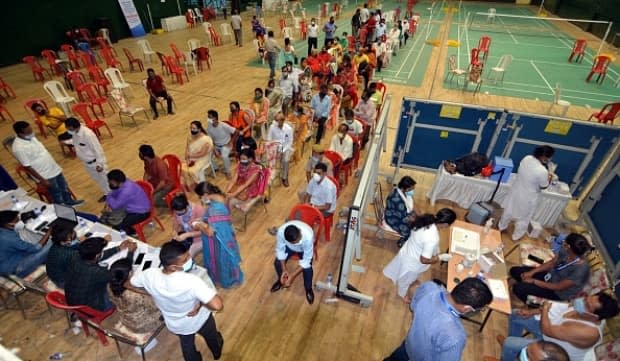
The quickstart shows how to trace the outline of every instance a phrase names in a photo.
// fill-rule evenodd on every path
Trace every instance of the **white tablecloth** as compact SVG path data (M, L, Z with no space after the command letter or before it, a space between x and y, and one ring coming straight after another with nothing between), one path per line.
M430 200L431 205L435 205L436 199L443 199L453 201L463 208L468 209L473 203L488 200L491 196L496 185L496 182L488 179L475 177L468 177L458 174L451 175L441 165L437 172L434 184L427 195ZM550 227L554 225L569 201L572 198L570 194L563 194L547 190L543 190L533 217L533 220L540 223L541 225ZM514 172L507 183L501 183L495 198L495 201L502 205L510 189L514 174Z
M187 29L187 25L186 18L184 15L178 15L180 16L175 16L171 17L163 18L161 20L162 27L164 31L168 32L176 30L185 29Z

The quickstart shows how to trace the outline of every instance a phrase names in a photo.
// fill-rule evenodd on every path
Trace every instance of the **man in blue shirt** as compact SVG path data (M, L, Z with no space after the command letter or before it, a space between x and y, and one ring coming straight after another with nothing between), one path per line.
M328 86L324 82L320 87L319 93L313 96L311 100L311 107L314 112L314 117L313 122L318 124L316 136L315 144L320 144L320 142L324 133L325 124L329 116L331 108L331 98L327 95L328 91Z
M337 28L337 25L335 25L335 20L333 16L332 16L327 23L324 24L323 30L325 33L325 39L324 46L328 48L329 48L330 44L334 41Z
M24 223L19 219L19 212L10 210L1 210L0 215L0 275L9 275L14 274L20 277L24 277L33 272L39 266L45 263L49 249L51 245L48 241L50 233L49 231L42 237L38 244L33 244L22 240L17 232L25 227Z
M491 303L493 296L487 285L482 281L476 278L467 278L460 283L449 293L444 287L432 282L426 282L419 286L409 307L414 313L412 325L405 340L385 361L460 361L468 337L460 320L461 316L476 312Z

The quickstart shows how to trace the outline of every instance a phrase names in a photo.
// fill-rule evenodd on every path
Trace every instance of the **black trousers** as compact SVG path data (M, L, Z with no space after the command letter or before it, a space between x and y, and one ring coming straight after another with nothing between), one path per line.
M204 339L212 353L215 360L218 360L221 356L223 344L223 336L218 332L213 315L210 316L197 333L201 335ZM185 361L202 361L201 353L197 351L195 344L195 334L188 335L177 335L180 340L182 352Z
M158 93L154 93L155 96L165 98L167 103L167 112L169 113L173 113L172 104L173 99L172 98L167 92L168 91L163 91ZM151 96L149 100L149 103L153 112L156 116L158 116L157 105L157 99Z
M308 54L306 55L310 56L311 55L311 51L313 48L316 49L318 48L318 38L314 37L308 37Z
M327 119L326 117L320 117L322 118L317 118L316 121L318 122L318 126L316 135L316 139L315 144L320 144L320 142L324 134L325 128L325 126Z
M510 268L510 276L518 282L513 287L513 292L522 302L526 303L528 295L531 295L552 300L558 300L560 299L557 294L553 291L537 286L532 283L526 283L522 281L521 275L533 269L533 267L523 266L519 266ZM533 278L540 281L544 281L545 272L535 273Z
M132 235L136 233L135 229L132 226L143 221L149 217L150 213L145 213L140 214L136 213L127 213L125 217L121 223L117 226L119 230L124 230L128 235Z

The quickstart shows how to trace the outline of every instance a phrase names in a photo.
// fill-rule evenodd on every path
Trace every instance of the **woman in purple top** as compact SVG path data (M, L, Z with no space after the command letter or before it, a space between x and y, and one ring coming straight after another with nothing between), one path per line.
M108 182L111 192L107 194L106 203L104 209L104 213L109 212L124 212L124 217L120 223L113 225L116 229L123 230L129 235L134 236L136 233L132 226L144 220L149 216L151 208L151 201L140 186L136 183L127 179L124 173L118 169L114 169L107 174Z

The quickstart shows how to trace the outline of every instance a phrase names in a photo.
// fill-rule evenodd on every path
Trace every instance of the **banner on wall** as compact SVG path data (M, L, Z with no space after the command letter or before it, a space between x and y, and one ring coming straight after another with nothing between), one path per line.
M118 0L120 6L133 37L140 37L145 35L145 31L140 18L137 11L133 0Z

